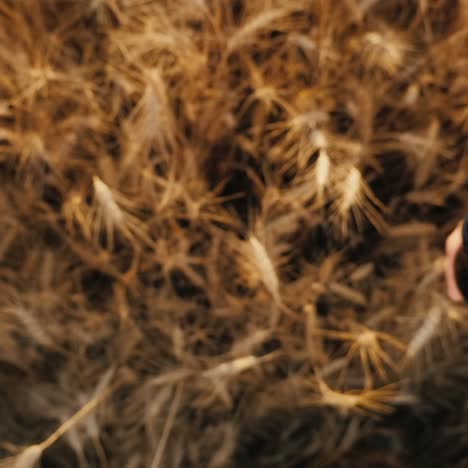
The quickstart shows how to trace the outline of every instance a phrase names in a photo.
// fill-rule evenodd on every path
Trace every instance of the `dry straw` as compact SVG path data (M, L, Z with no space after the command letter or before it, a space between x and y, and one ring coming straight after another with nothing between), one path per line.
M326 0L85 0L1 0L0 5L0 459L0 466L100 466L137 468L323 466L334 468L381 466L466 467L467 392L466 309L445 298L443 241L467 210L467 0L412 1ZM109 377L108 370L118 368L126 381L107 398L86 391ZM421 420L432 423L421 432Z

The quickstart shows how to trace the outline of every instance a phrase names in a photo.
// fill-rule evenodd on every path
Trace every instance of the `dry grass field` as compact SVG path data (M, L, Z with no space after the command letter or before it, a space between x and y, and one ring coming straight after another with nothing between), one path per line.
M468 0L0 0L0 468L47 468L463 468L468 467L468 308L449 302L444 289L444 239L468 209Z

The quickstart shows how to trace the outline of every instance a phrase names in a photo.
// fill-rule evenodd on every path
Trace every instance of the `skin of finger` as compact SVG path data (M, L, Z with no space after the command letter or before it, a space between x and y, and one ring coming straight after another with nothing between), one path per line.
M447 256L445 264L445 269L447 289L448 294L451 299L455 301L459 302L463 300L463 296L460 291L457 284L455 276L455 269L454 265L456 254L458 250Z
M461 246L463 242L462 227L460 223L455 230L451 233L447 239L446 246L447 255L452 253L456 254Z
M446 250L445 269L446 283L448 296L454 301L459 302L463 300L463 297L457 285L455 274L455 262L456 256L463 244L463 235L462 231L463 227L463 222L459 222L456 227L446 239L445 250Z
M454 271L454 267L452 259L447 259L446 275L446 279L447 291L449 297L453 300L458 302L463 300L463 296L459 289Z

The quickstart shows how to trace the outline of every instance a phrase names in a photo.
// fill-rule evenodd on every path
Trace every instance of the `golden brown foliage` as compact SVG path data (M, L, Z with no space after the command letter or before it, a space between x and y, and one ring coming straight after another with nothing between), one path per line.
M425 466L466 466L467 310L444 298L442 245L445 236L466 211L468 192L466 185L468 126L468 2L459 0L1 0L0 11L0 466L15 466L186 467Z

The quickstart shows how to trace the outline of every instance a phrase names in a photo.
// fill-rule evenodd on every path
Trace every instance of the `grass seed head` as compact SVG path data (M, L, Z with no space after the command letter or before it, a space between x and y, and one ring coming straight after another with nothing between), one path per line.
M124 217L121 209L118 204L112 191L98 176L93 176L93 183L96 199L101 209L106 222L114 226L118 226L122 224Z
M375 390L369 390L342 392L334 391L327 385L323 379L319 378L318 383L319 390L321 394L321 398L320 403L326 406L334 407L342 414L358 413L363 414L370 414L374 413L381 414L389 414L393 412L392 402L396 401L397 392L394 386L383 387Z
M276 271L275 267L265 247L256 236L252 234L249 238L248 241L250 249L251 259L261 277L263 283L274 300L277 305L281 302L279 288L280 283Z
M316 162L315 171L315 175L317 187L317 194L320 202L321 200L322 202L325 191L330 179L331 165L330 158L325 149L320 149L319 156Z
M35 468L39 466L40 461L43 452L43 448L39 445L33 445L24 450L21 454L6 461L0 461L0 468Z
M348 173L340 186L340 193L341 199L338 208L339 214L344 217L348 214L352 207L361 203L362 191L362 173L355 167L351 167Z
M332 203L335 217L341 229L342 234L348 235L350 221L353 221L358 229L362 229L364 220L367 219L379 232L383 232L387 230L387 226L381 214L384 208L364 179L360 170L354 166L345 166L341 167L342 171L336 186L337 194L336 200Z
M399 34L386 28L380 28L379 31L370 31L366 33L358 39L351 42L351 46L359 53L363 62L369 70L376 69L381 70L392 77L400 70L404 63L406 58L408 48L406 43Z

